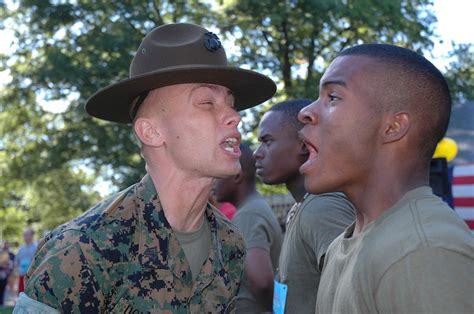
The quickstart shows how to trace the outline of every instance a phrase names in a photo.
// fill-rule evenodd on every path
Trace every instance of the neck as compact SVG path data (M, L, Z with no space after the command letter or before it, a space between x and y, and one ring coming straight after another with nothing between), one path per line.
M204 217L204 213L208 202L213 182L212 178L193 177L174 168L172 169L164 167L153 167L147 164L147 171L151 177L160 199L166 218L173 229L182 232L191 232L197 230L202 223Z
M304 185L304 177L301 175L297 175L292 179L290 180L285 183L288 190L289 190L296 202L301 202L306 192Z
M429 185L429 172L422 171L418 171L412 169L404 171L404 169L386 166L382 168L385 171L373 171L373 173L379 173L384 175L369 177L367 181L360 185L346 192L346 194L356 207L356 222L354 234L360 233L366 225L374 221L387 211L409 191L421 186L425 186Z

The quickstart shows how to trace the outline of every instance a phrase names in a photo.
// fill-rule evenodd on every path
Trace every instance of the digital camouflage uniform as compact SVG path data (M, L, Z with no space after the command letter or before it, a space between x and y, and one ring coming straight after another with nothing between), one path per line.
M163 313L227 313L234 307L243 268L244 252L243 240L238 230L209 204L204 214L208 220L212 236L212 249L197 278L193 281L189 264L175 235L166 219L151 178L147 174L141 182L97 205L78 218L57 228L42 241L26 278L26 293L29 297L66 313L88 313L103 312L136 313L156 312Z

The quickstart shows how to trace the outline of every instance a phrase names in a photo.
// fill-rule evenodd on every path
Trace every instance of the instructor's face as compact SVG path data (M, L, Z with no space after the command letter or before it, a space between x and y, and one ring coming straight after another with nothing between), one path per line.
M179 169L201 177L215 177L220 178L237 174L240 170L240 151L239 147L240 139L240 134L237 128L241 118L234 108L234 98L231 91L227 88L222 86L209 84L179 84L159 89L158 100L160 104L157 108L157 114L165 140L166 149L173 164Z

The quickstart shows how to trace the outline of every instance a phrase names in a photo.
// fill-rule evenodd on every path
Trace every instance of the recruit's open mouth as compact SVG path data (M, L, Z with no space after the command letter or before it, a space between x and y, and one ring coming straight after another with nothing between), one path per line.
M309 154L308 153L308 158L306 162L301 165L299 169L302 174L313 164L317 157L318 153L318 151L314 145L308 141L304 139L303 138L303 142L307 149Z

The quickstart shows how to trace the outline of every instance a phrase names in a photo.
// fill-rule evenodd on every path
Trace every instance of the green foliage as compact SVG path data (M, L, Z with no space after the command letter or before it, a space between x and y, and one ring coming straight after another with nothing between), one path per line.
M130 126L109 123L94 119L85 114L82 106L87 98L100 88L128 76L128 68L134 52L145 34L158 25L174 22L192 22L205 25L214 19L208 15L209 5L196 1L123 1L107 2L95 0L63 1L23 0L15 3L17 8L10 8L2 4L0 8L0 27L13 30L16 40L16 49L13 55L0 55L0 71L8 70L13 78L9 84L0 90L0 187L0 211L5 212L9 208L26 215L27 223L37 223L39 231L53 228L85 210L98 200L98 194L92 191L96 178L112 182L111 188L120 189L137 181L144 173L144 164ZM66 111L59 114L45 111L40 104L49 103L59 100L68 104ZM80 169L88 169L87 175Z
M276 185L272 186L264 184L260 182L257 182L257 189L259 193L266 196L276 194L288 194L289 192L285 185L284 184Z
M239 54L233 59L239 63L249 64L251 68L258 69L273 75L283 83L283 88L279 92L289 98L299 97L317 99L318 83L323 71L339 51L351 45L362 43L377 42L394 43L420 51L431 46L432 25L436 20L429 8L429 0L406 1L402 0L382 1L371 0L343 1L310 0L302 1L241 0L237 1L221 1L220 9L224 14L219 26L231 35L235 45L240 48Z
M460 45L455 45L451 55L455 59L450 64L449 68L445 74L449 83L451 92L454 96L455 101L474 100L474 44L462 44Z
M90 187L94 182L92 177L86 175L83 171L77 170L74 171L69 168L59 168L49 172L47 176L41 177L31 183L24 192L23 196L23 200L28 206L30 219L37 221L41 230L51 230L60 224L77 216L100 199L98 192L91 191Z
M13 207L7 207L5 208L0 208L0 240L5 240L11 243L21 243L21 233L25 230L27 217L26 213Z

